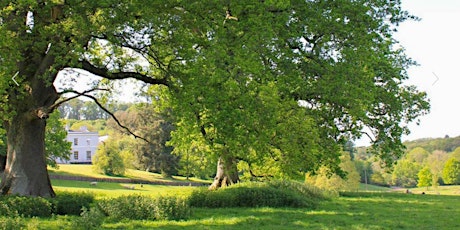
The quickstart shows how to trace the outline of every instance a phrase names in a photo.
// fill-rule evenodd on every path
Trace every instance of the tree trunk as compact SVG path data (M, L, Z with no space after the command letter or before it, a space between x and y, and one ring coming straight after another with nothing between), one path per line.
M218 161L217 168L217 172L213 182L208 189L213 190L233 184L238 182L239 180L238 172L237 167L237 161L233 157L229 157L221 156Z
M0 191L2 195L13 194L29 196L54 197L55 194L52 188L48 174L44 151L45 151L45 145L44 140L46 120L36 116L29 111L24 113L18 114L12 120L7 129L7 141L8 145L6 165L0 186Z

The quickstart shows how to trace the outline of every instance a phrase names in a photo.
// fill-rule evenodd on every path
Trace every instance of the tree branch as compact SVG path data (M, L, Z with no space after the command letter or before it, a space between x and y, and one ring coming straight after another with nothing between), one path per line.
M135 134L127 127L122 124L121 123L113 113L111 112L100 103L97 98L91 95L87 94L88 93L97 90L108 90L106 89L102 89L94 88L96 89L91 89L83 92L79 92L74 90L66 90L62 92L59 93L61 94L68 93L72 93L76 94L75 96L68 98L57 103L54 105L59 104L55 108L66 101L82 96L89 98L95 102L102 110L108 114L114 119L118 126L119 126L125 130L131 135L142 140L146 141L147 143L151 143L150 141L145 138Z
M66 98L53 104L53 105L49 107L49 111L51 112L62 104L73 99L77 98L81 96L84 96L91 92L99 90L104 91L110 91L107 89L98 88L94 88L81 92L81 93L77 91L73 90L66 90L59 92L58 91L58 95L64 95L62 94L72 93L77 95L67 98Z
M113 80L126 79L131 78L139 80L146 83L157 85L162 85L169 86L169 84L166 78L157 79L150 77L146 75L135 72L120 72L114 73L110 72L108 68L102 67L97 67L93 65L88 61L86 60L82 60L81 62L80 60L81 67L82 69L92 73L103 78Z

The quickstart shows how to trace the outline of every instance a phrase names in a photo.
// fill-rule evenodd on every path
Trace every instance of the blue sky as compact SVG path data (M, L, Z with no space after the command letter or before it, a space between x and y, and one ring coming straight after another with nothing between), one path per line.
M411 21L402 23L396 36L402 46L406 48L406 53L420 64L409 69L409 79L408 83L418 86L419 89L427 92L431 102L431 113L421 118L421 123L418 127L415 124L411 125L411 134L403 138L406 140L412 140L427 137L443 137L446 135L453 137L460 135L460 104L458 103L460 96L460 1L456 0L402 0L402 7L423 20L417 22ZM435 77L438 76L439 80Z

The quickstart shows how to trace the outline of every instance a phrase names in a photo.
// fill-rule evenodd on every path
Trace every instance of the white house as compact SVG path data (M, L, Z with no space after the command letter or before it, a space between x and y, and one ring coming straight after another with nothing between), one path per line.
M67 135L67 141L72 142L70 160L56 159L57 163L65 164L68 163L91 164L93 156L96 152L99 142L99 137L98 132L90 132L84 125L80 129L76 131L72 130L67 130L68 134Z

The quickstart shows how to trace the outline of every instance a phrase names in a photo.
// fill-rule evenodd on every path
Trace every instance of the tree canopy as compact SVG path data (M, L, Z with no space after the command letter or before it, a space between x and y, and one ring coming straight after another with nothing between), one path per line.
M8 154L6 170L0 187L2 194L15 193L27 195L54 196L43 161L45 121L58 106L74 97L83 96L95 101L98 106L102 106L93 92L107 89L95 88L81 93L69 88L58 93L53 84L58 74L77 69L101 76L106 83L113 80L132 78L149 84L165 86L160 96L174 112L177 128L172 135L172 144L191 137L195 142L181 143L184 151L192 150L194 143L203 143L219 161L215 187L238 180L237 164L240 160L248 163L254 175L291 177L326 166L329 170L340 174L340 149L345 142L366 135L371 139L375 152L385 163L390 164L402 154L401 135L408 133L407 124L428 111L426 94L407 84L407 68L413 64L392 36L398 24L414 17L401 9L400 1L372 0L348 1L344 0L280 1L144 1L75 1L71 0L43 1L22 0L14 2L2 1L0 7L0 45L2 106L0 111L6 119ZM16 75L19 87L10 79ZM18 172L24 172L22 177L12 176ZM37 162L31 169L27 162ZM74 75L75 81L83 76Z

